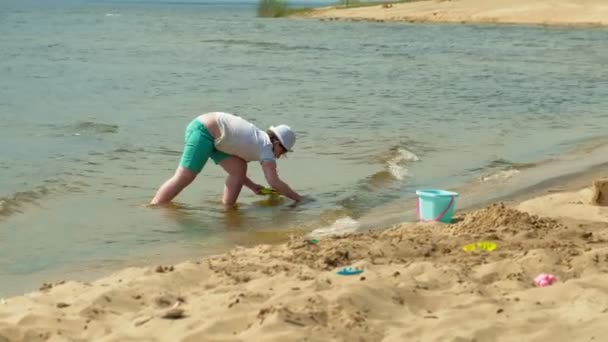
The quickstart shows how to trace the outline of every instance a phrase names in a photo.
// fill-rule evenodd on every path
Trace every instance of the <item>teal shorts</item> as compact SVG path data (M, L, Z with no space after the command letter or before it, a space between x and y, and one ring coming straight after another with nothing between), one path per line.
M185 133L185 146L179 165L196 173L200 173L209 158L210 158L217 164L231 156L231 155L220 151L215 148L213 137L206 127L197 119L194 119L187 127Z

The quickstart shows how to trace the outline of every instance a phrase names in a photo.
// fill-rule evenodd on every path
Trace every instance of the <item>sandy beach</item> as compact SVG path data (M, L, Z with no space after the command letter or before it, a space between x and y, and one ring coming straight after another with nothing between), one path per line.
M608 2L601 0L496 0L492 1L482 0L434 0L430 1L418 1L407 3L396 3L389 6L371 6L348 8L323 8L317 9L306 15L314 18L338 20L406 21L411 22L479 23L524 24L564 25L603 26L608 25Z
M69 281L42 285L39 291L3 300L0 305L0 341L66 341L81 340L116 341L409 341L601 341L608 330L605 324L608 311L608 208L591 205L592 188L586 187L578 190L557 192L549 189L539 196L515 203L495 203L473 211L458 211L453 224L407 223L385 230L312 240L304 236L294 237L286 243L234 249L224 254L178 264L125 269L110 276L88 283ZM556 275L558 281L549 287L534 287L533 278L544 272ZM494 251L479 249L464 251L463 246L484 241L496 244ZM335 273L346 266L363 269L360 275L344 276Z
M255 18L249 6L157 1L107 2L77 6L66 0L65 4L19 5L7 11L3 54L2 113L2 173L0 265L5 274L0 289L11 289L0 297L0 342L39 341L447 341L452 342L515 341L607 341L608 327L608 206L594 205L593 181L608 176L606 135L605 28L583 30L577 27L608 25L608 0L463 0L427 1L345 9L325 8L311 12L319 20L350 20L551 25L576 25L576 29L493 27L487 30L452 25L354 24L306 20ZM145 206L153 192L176 168L190 110L206 110L200 105L247 111L257 122L270 124L284 117L302 132L297 154L280 166L289 181L317 200L308 208L268 208L249 193L238 210L227 213L218 200L225 180L221 168L212 169L178 200L185 208L175 213ZM411 189L429 185L453 184L461 194L452 224L412 222L416 209ZM304 234L315 228L330 228L347 218L350 233L312 237ZM533 280L545 272L557 280L544 288ZM338 273L346 268L358 271L353 276ZM94 273L111 266L113 273Z

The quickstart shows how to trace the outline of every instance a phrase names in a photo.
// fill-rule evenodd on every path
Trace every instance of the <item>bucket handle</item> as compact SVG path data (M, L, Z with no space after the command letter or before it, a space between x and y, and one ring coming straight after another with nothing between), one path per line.
M420 214L420 198L417 199L416 206L417 216L419 220L424 222L439 221L445 216L450 209L454 203L455 196L449 196L451 197L450 201L444 210L436 218L428 220L422 218Z

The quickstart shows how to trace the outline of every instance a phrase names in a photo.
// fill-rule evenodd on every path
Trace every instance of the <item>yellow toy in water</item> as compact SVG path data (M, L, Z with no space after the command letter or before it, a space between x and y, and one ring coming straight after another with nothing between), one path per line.
M262 187L264 188L260 189L260 193L264 195L268 195L268 198L264 200L258 201L256 202L260 205L265 207L276 206L282 204L284 201L283 197L279 195L279 194L276 190L269 188Z
M266 195L278 195L278 192L275 190L270 188L262 187L262 189L260 191L261 194Z

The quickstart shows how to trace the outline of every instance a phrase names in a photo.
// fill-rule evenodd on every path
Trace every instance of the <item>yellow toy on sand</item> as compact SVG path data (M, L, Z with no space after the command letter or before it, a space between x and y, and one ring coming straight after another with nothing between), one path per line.
M488 252L494 251L497 247L495 243L487 241L480 241L480 242L468 244L468 245L463 246L463 250L466 252L472 252L478 250L480 250Z

